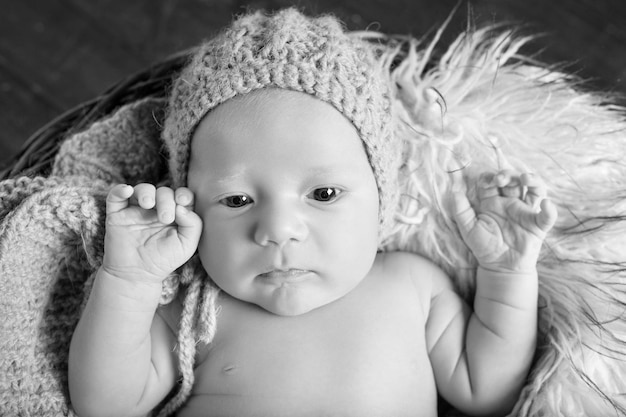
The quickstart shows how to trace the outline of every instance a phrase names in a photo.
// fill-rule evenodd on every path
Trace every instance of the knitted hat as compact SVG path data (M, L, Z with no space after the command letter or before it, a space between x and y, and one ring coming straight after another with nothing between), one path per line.
M401 153L399 146L392 140L389 90L376 59L372 46L363 40L344 32L341 23L332 16L309 18L292 8L269 15L258 12L242 16L218 36L203 44L174 83L164 127L163 138L169 152L169 165L173 187L186 186L191 136L202 118L212 109L231 98L267 87L280 88L307 93L331 105L345 116L356 128L362 140L377 183L379 194L381 227L385 229L390 223L396 199L396 179Z

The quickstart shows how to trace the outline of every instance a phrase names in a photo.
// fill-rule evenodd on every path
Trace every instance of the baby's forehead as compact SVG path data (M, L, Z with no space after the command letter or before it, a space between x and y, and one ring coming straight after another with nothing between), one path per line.
M252 130L260 126L269 126L278 129L284 124L290 123L297 126L299 121L303 128L318 126L322 131L324 127L332 128L341 123L344 130L350 130L351 134L361 140L360 136L351 121L330 104L311 95L299 91L277 88L269 88L265 87L246 94L238 95L217 106L205 114L198 124L192 136L192 147L196 137L208 132L225 135L247 129ZM274 125L270 126L273 120Z
M191 162L212 161L216 164L223 164L225 159L236 162L244 161L248 158L266 158L270 160L275 157L277 163L290 162L304 157L303 164L315 159L322 163L326 161L330 165L335 164L371 169L364 144L355 126L341 113L328 103L303 93L283 90L270 89L231 99L225 102L206 115L194 133L192 141Z
M305 98L321 102L321 100L307 94L290 90L270 87L266 87L252 91L246 94L238 95L220 104L211 110L204 116L203 120L209 118L214 123L220 123L226 118L239 118L243 120L246 118L250 118L258 116L258 112L254 112L253 109L258 109L271 108L278 103L283 104L289 104Z
M291 100L291 95L280 89L274 89L264 88L242 95L238 95L220 104L205 114L199 124L210 124L213 126L227 128L229 121L235 120L239 123L245 123L260 117L259 112L255 109L267 108L271 108L273 104L280 102L283 103L287 100Z

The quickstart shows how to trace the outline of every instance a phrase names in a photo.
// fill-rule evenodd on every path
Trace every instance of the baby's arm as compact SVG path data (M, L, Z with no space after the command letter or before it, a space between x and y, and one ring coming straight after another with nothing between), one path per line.
M538 283L536 263L543 240L556 220L556 209L545 197L545 188L538 178L527 174L517 177L506 171L497 176L488 175L482 176L479 186L479 206L475 212L464 194L455 192L454 198L457 223L464 239L478 260L477 285L472 311L455 293L449 280L440 273L434 272L431 306L427 330L427 339L440 394L458 408L471 414L506 414L514 405L525 382L536 347Z
M150 184L141 184L135 187L120 185L113 188L107 198L105 248L103 263L97 273L90 297L72 338L69 361L69 386L73 408L81 415L111 415L118 416L146 414L164 398L174 385L177 375L174 354L175 336L161 317L155 314L161 293L163 279L189 259L196 250L201 230L201 221L197 215L187 208L193 204L193 194L183 187L175 192L168 188L156 188Z

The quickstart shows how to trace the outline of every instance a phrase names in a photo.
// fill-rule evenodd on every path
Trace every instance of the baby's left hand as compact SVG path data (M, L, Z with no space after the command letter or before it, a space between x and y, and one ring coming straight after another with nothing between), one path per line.
M478 207L474 210L464 192L454 192L453 197L455 218L463 238L483 268L497 272L530 272L535 270L536 264L543 241L557 219L556 207L546 198L546 188L541 179L531 174L516 175L509 171L503 171L496 174L488 173L481 175L478 186Z

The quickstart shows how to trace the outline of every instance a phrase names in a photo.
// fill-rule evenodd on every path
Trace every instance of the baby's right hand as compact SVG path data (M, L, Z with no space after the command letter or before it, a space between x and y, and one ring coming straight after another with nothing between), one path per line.
M192 211L194 195L189 189L182 187L174 191L170 188L164 187L156 188L150 184L143 183L134 187L122 184L113 187L106 198L106 231L105 235L103 269L110 274L119 278L135 281L159 283L194 255L202 232L202 222L199 216Z

